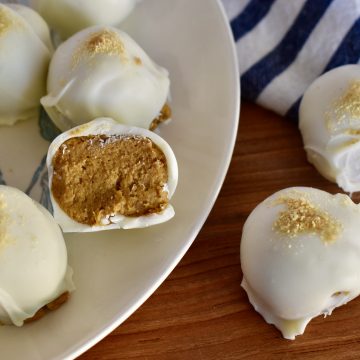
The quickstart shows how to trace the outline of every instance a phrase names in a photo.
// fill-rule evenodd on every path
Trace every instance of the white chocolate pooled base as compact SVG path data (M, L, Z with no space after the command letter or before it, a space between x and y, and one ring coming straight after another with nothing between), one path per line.
M71 138L75 137L100 134L109 136L114 135L136 135L149 138L157 145L164 154L167 161L168 175L167 189L168 193L168 199L170 200L174 193L177 186L178 178L178 168L176 159L172 150L165 140L158 135L146 129L126 126L119 124L113 120L108 118L99 118L88 123L74 128L58 136L51 144L48 151L47 160L47 164L49 175L50 194L53 207L55 221L61 226L63 232L90 232L104 230L142 228L162 223L171 219L175 213L173 208L170 204L160 213L152 214L136 217L130 217L117 214L110 214L102 220L103 226L92 226L79 223L70 218L60 207L52 195L51 188L53 173L52 159L59 148L64 142Z
M333 309L344 304L360 294L360 207L352 202L348 196L342 194L332 195L320 190L310 188L296 187L282 190L274 194L258 205L249 216L244 226L241 244L241 264L244 277L241 285L247 293L251 303L267 322L276 326L286 339L295 339L295 336L303 334L306 326L312 318L322 314L330 315ZM286 205L278 202L282 197L301 198L309 200L315 207L325 212L342 226L337 237L331 242L325 242L317 233L300 233L296 236L292 236L281 233L274 229L274 224L279 217L279 213L286 209Z
M41 103L56 126L63 131L88 122L100 117L109 117L125 125L142 127L149 129L153 120L159 116L169 94L170 81L167 70L155 64L136 42L125 33L115 28L100 26L94 26L86 29L76 34L58 47L50 63L47 85L48 95L41 99Z
M1 95L0 100L0 125L13 125L16 121L29 119L37 116L39 111L40 103L40 99L46 92L46 77L52 50L49 30L45 22L36 12L31 9L21 5L8 5L0 4L0 21L2 25L0 32L0 62L1 74L0 91Z
M351 193L360 190L360 65L346 65L327 72L316 80L305 93L299 109L299 125L308 159L324 177L331 181L335 182L344 190Z
M67 253L62 234L59 227L47 210L19 190L11 187L0 185L0 323L5 324L13 324L20 327L25 320L34 316L37 311L66 292L75 290L72 280L72 270L67 264Z
M61 36L64 39L87 27L97 25L103 25L116 26L130 14L134 8L137 0L74 0L70 1L66 0L30 0L31 6L42 15L52 28L58 32Z

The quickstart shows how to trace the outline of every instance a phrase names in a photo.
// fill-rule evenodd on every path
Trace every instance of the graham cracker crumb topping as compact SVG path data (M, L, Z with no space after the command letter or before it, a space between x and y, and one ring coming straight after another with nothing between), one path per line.
M346 130L352 134L357 135L360 133L358 128L350 128L355 126L359 127L360 115L360 81L357 80L350 83L348 87L341 97L336 100L332 105L332 108L325 114L328 129L335 132L345 124L349 126L350 130Z
M17 22L13 15L11 14L11 10L10 10L3 5L1 5L0 8L0 36L2 35L9 29L13 26L17 24ZM20 22L18 25L20 26Z
M119 36L116 32L106 29L101 31L94 33L83 43L75 53L73 57L73 66L77 66L84 54L88 55L91 58L99 54L119 56L121 60L126 61L127 59L126 54L125 47Z
M12 221L8 213L7 208L7 204L5 200L4 201L3 196L1 193L0 198L0 252L10 245L14 243L15 239L9 235L8 228Z
M134 63L137 65L142 65L142 61L141 58L137 57L134 57Z
M298 198L286 197L280 197L276 202L276 204L283 204L286 206L286 210L280 212L277 219L273 225L273 229L279 233L287 235L291 237L295 237L300 234L309 233L317 234L325 243L331 243L335 241L339 235L342 229L342 224L325 211L319 209L309 200L303 197Z
M164 189L168 179L166 158L162 151L148 138L139 136L125 135L119 136L91 135L71 138L64 142L57 151L52 160L54 171L51 187L52 193L59 206L73 219L80 223L91 225L103 225L102 220L108 216L121 215L134 217L161 212L168 205L168 192Z

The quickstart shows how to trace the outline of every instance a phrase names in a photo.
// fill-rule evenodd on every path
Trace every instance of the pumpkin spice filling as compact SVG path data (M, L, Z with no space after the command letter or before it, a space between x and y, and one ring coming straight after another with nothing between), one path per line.
M168 179L168 172L166 158L163 152L148 138L135 135L87 135L68 139L59 148L52 159L53 173L51 188L52 194L62 210L75 221L92 226L97 225L104 225L104 219L117 215L136 217L160 212L165 209L168 204L168 193L166 187Z

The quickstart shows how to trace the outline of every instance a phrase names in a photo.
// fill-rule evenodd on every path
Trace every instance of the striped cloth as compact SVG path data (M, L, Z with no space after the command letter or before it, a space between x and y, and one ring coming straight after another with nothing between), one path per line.
M360 56L360 0L223 0L226 11L230 20L238 54L241 83L242 96L282 115L297 119L299 104L305 90L319 75L335 67L346 64L358 63Z

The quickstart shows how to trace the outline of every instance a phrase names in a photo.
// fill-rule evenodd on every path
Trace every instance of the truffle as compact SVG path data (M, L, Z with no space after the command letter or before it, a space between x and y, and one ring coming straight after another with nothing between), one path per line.
M176 188L178 171L175 157L169 145L161 138L149 130L121 125L110 119L102 118L80 126L66 132L57 137L50 146L47 159L49 171L49 181L54 211L54 216L62 228L64 232L89 231L94 231L118 228L129 228L144 227L167 221L174 215L174 211L169 202Z
M344 190L351 193L360 190L360 168L359 164L360 146L360 65L347 65L332 70L319 77L308 89L305 93L300 106L300 114L299 125L308 159L318 170L322 175L331 181L335 182Z
M360 268L360 208L347 195L341 194L334 195L312 188L296 187L279 191L260 203L252 212L244 224L241 242L241 265L243 273L242 286L246 291L251 303L267 322L276 326L286 339L295 339L295 336L302 334L310 320L319 315L330 315L333 309L344 304L360 294L360 279L358 275Z

